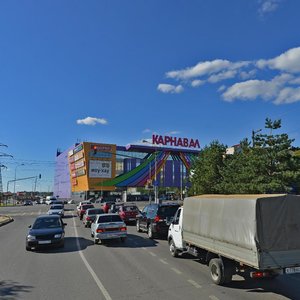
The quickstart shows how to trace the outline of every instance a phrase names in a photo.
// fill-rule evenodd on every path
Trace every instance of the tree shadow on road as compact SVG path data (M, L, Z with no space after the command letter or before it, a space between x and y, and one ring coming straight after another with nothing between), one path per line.
M1 281L0 282L0 299L6 300L11 299L24 298L19 294L24 293L29 293L33 287L34 286L22 285L17 282L9 280L3 280Z

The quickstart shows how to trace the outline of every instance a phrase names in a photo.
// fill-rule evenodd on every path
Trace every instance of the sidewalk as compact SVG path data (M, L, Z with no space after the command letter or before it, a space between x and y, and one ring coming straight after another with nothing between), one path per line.
M13 221L13 218L12 218L8 216L6 216L0 215L0 227L9 223Z

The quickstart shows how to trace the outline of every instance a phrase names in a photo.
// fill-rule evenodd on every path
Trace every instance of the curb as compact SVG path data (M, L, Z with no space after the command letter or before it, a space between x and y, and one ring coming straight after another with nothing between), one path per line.
M4 216L7 217L7 220L0 222L0 227L5 225L14 221L14 219L8 216Z

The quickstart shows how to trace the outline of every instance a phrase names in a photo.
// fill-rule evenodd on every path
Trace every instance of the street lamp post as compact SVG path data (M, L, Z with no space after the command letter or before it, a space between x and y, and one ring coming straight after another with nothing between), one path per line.
M154 170L155 168L154 181L154 202L157 203L159 202L158 198L157 183L157 152L155 147L154 158L155 156L155 166ZM149 141L145 140L144 140L141 142L150 144L152 145Z
M15 168L14 184L14 188L13 193L15 197L15 193L16 181L17 177L16 179L17 175L17 168L20 166L24 166L23 162L22 164L17 165Z

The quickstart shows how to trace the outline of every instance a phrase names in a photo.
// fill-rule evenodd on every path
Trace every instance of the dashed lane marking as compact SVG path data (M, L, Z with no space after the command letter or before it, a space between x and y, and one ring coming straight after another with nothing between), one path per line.
M211 295L208 297L212 300L219 300L219 298L215 297L217 296Z
M193 285L195 287L199 289L203 287L194 281L190 279L188 280L187 281Z
M182 273L182 272L175 268L171 268L171 270L172 270L179 275L183 274Z
M142 247L142 249L147 251L148 250L144 247Z
M149 250L150 255L153 255L151 256L155 257L158 256L154 253L150 251Z
M169 263L162 259L159 259L159 261L166 265L170 264Z
M103 295L106 300L112 300L112 299L108 292L105 288L104 286L86 259L82 251L81 252L78 236L78 234L75 222L75 218L73 218L74 227L75 231L77 248L78 248L79 254L82 260L93 278Z

